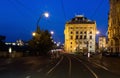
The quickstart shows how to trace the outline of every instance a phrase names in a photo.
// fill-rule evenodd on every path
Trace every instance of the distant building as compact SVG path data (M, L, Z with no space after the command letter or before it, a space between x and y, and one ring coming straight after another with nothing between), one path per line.
M96 29L96 22L94 21L92 21L88 19L82 15L76 15L74 18L66 23L64 32L65 36L65 39L64 48L66 52L95 52L95 45Z
M107 48L107 41L106 36L100 36L99 39L99 51L101 52L106 50Z
M16 42L8 42L4 43L7 45L16 46L23 46L27 44L28 43L26 43L21 40L17 40Z
M109 14L108 27L108 48L110 52L120 52L120 0L110 0L110 10Z

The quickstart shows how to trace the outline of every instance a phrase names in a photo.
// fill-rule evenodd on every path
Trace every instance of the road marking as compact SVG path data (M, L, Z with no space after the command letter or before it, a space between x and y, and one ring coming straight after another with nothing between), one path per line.
M27 76L24 78L31 78L31 76Z
M52 68L48 71L46 75L50 74L61 62L63 60L63 56L62 56L58 63Z
M107 69L106 67L101 65L94 62L93 61L94 64L108 71L108 67Z
M100 65L101 64L96 63L93 61L91 62L88 58L88 62L90 62L94 64L99 67L103 68L105 70L109 71L109 69L104 66Z
M80 62L92 73L95 78L99 78L98 77L94 71L93 70L89 68L89 66L83 63L82 62L82 61L77 58L72 56L72 57L76 59Z
M68 58L69 62L69 78L71 78L71 60L67 55L66 57Z

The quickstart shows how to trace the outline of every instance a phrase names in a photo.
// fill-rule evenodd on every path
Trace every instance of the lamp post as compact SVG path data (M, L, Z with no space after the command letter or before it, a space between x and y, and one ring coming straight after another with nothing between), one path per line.
M99 35L100 33L100 31L98 29L96 32L96 35ZM99 43L96 48L97 52L99 49Z
M40 16L37 21L36 26L37 24L37 30L39 27L39 23L41 19L43 16L48 17L49 17L49 13L47 12L46 12L41 15ZM39 33L36 32L38 31L34 32L33 31L32 36L36 37L35 36Z
M38 18L37 23L37 27L40 21L43 16L48 17L49 17L49 13L47 12L44 13Z

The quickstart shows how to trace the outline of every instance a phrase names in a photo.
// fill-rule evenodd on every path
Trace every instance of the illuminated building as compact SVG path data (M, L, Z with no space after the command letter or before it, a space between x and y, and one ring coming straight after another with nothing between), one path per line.
M110 52L120 52L120 0L110 0L110 10L109 14L108 27L108 48Z
M74 18L66 23L64 32L65 36L65 39L64 48L66 52L71 52L69 53L76 52L95 52L95 45L96 29L96 22L94 21L92 21L88 19L82 15L76 15Z
M105 51L107 47L107 43L106 36L100 36L99 39L99 50L100 52Z

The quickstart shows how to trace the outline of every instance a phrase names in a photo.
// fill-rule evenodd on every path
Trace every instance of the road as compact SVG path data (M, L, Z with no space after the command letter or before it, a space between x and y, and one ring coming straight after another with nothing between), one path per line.
M28 57L13 59L6 59L6 61L2 63L0 63L0 78L120 78L120 75L118 75L114 73L111 72L103 67L100 66L93 63L91 63L82 59L75 55L71 54L64 54L58 59L54 59L52 60L39 57Z

